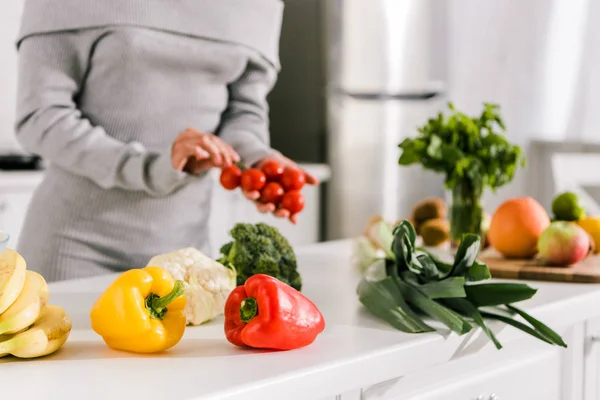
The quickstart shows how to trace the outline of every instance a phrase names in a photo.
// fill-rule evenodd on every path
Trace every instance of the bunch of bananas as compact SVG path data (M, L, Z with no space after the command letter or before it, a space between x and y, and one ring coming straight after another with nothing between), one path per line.
M41 275L33 271L27 270L25 261L22 256L13 250L6 248L0 255L0 357L10 355L21 358L32 358L44 356L53 353L62 347L69 336L72 326L71 320L63 308L48 303L50 295L47 283Z

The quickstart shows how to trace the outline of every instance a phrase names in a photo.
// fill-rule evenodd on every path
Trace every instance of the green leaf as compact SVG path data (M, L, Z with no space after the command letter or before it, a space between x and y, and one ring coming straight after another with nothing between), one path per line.
M420 156L416 152L408 150L404 150L401 155L398 161L399 165L406 166L417 163L420 161Z
M502 305L514 303L529 299L538 291L525 284L511 283L487 283L483 284L477 284L464 286L468 300L477 308L481 307Z
M539 332L524 324L511 318L501 315L493 313L486 311L481 311L481 315L486 318L498 320L512 326L541 340L547 343L554 345L552 341L543 335Z
M419 262L422 269L421 274L425 282L433 281L437 281L438 276L439 272L436 265L432 259L426 254L418 254L416 257Z
M450 329L460 335L462 335L470 331L472 327L466 320L456 313L424 295L421 291L410 285L398 279L396 283L406 301L432 318L444 324Z
M465 276L474 263L478 254L480 247L480 237L475 234L464 234L461 239L461 241L456 254L452 270L450 274L452 276Z
M529 323L538 331L554 343L562 347L567 347L567 344L563 340L560 335L550 328L524 311L516 307L507 304L506 307L511 311L515 312L523 318Z
M440 150L443 143L443 142L440 137L436 135L432 135L431 138L429 145L427 148L427 155L432 158L437 159L441 159L441 154Z
M483 317L476 307L466 299L456 298L446 299L445 298L444 303L445 304L454 310L462 314L471 318L483 331L492 341L495 345L497 349L501 349L502 346L494 334L485 323Z
M391 277L385 279L377 282L370 282L363 278L359 283L357 290L359 301L373 314L387 322L395 328L407 333L431 332L435 330L422 321L409 307L404 300L398 288Z
M465 280L464 277L452 277L443 280L422 284L418 286L418 289L425 295L431 299L450 298L463 298L467 296L464 288L465 284Z
M414 248L414 244L416 240L416 233L411 223L406 220L402 220L393 230L394 238L392 244L392 251L395 255L400 269L409 269L416 273L420 273L422 269L420 263L416 257L413 257L415 249Z
M471 180L478 185L487 186L494 192L499 187L511 182L518 167L523 167L527 162L520 147L510 143L504 135L506 128L500 112L500 107L496 105L484 104L480 115L471 117L457 110L452 103L448 103L449 113L447 118L441 112L435 117L428 119L424 125L417 128L417 137L406 139L399 145L403 152L399 161L400 166L419 163L426 169L445 174L445 186L452 188L463 179Z
M412 247L413 246L414 247L416 240L417 235L415 230L413 226L410 221L406 220L403 220L398 223L394 229L393 234L397 236L399 235L401 236L406 235ZM404 230L404 234L399 234L400 230Z
M475 261L472 266L468 270L466 276L467 282L477 282L486 280L491 279L491 274L487 265L479 262Z

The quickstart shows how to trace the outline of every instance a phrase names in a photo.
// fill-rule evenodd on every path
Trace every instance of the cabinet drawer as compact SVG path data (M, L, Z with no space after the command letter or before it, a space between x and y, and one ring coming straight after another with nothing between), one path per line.
M361 400L474 400L478 399L487 400L495 393L495 400L560 400L562 393L569 393L569 386L563 377L564 370L569 362L565 357L569 354L567 349L551 346L536 339L528 338L508 345L499 351L492 346L462 356L442 364L368 387L363 389ZM560 330L559 334L566 338L567 331ZM562 396L563 399L576 399ZM576 344L569 338L569 343Z
M600 400L600 381L598 378L600 375L600 319L589 320L586 324L585 337L585 357L584 361L585 367L584 382L585 400Z
M460 377L453 383L444 385L434 389L425 391L406 398L412 400L546 400L560 400L561 386L561 367L559 353L553 350L548 350L508 364L481 371L474 370L471 374Z

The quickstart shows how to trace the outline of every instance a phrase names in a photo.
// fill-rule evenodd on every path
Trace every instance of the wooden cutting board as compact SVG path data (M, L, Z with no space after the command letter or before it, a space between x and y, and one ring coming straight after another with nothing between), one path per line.
M591 255L581 262L574 265L562 267L554 267L544 266L538 261L530 259L529 260L519 259L505 259L498 253L492 249L488 248L481 253L478 259L488 265L493 278L533 280L580 283L600 283L600 255Z

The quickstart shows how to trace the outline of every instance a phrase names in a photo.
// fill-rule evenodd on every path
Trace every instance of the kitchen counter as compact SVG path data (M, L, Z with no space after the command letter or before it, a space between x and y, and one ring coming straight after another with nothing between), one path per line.
M412 335L401 333L367 313L358 302L355 291L359 277L350 264L350 244L344 241L305 246L297 249L301 272L304 280L303 292L317 304L326 318L327 328L310 347L289 352L271 352L240 349L229 344L224 337L221 317L203 326L187 328L183 341L165 354L145 356L110 350L90 328L88 313L97 296L114 279L114 275L50 284L51 303L63 306L72 317L74 325L70 338L60 351L43 359L24 361L8 358L0 359L0 383L2 398L85 399L141 399L150 400L235 399L314 400L339 398L366 399L367 387L390 380L396 388L403 383L397 377L416 375L454 361L460 362L474 356L482 353L490 363L494 356L511 355L512 347L560 352L560 360L572 360L571 352L578 352L579 346L566 337L570 350L550 346L502 324L490 324L505 348L499 352L478 330L462 337L447 332ZM532 314L560 332L600 315L600 286L532 282L532 286L539 288L538 294L531 300L520 304ZM446 396L421 398L456 398L448 391ZM581 397L549 397L575 400ZM572 389L572 376L565 385ZM417 385L408 379L406 385ZM372 397L379 399L396 397ZM570 365L565 370L574 370Z

